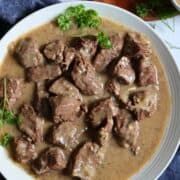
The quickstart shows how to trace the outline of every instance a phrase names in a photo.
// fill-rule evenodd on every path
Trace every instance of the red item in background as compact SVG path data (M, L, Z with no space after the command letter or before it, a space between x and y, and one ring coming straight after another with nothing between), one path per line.
M137 2L139 2L139 0L100 0L98 1L103 2L116 5L125 9L129 10L133 10Z
M128 11L135 12L135 7L137 3L145 1L146 0L95 0L98 1L106 3L115 5L128 10ZM148 14L148 16L144 18L143 19L147 21L157 20L158 18L155 14L151 13L152 14Z

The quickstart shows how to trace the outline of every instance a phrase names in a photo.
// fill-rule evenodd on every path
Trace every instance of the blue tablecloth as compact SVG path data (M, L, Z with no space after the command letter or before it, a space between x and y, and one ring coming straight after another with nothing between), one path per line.
M0 0L0 38L5 34L10 27L20 19L30 13L36 10L51 4L57 3L60 1L56 0ZM167 169L159 179L160 180L180 180L180 149L179 149L175 157L168 168ZM3 178L0 174L0 179L4 179ZM67 0L60 0L63 1L69 1Z

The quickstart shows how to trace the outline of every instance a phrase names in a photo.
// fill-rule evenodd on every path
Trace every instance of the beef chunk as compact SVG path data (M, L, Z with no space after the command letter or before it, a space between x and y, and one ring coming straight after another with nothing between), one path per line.
M126 57L122 57L118 62L114 68L113 73L120 81L126 84L132 84L134 82L135 78L135 72L132 67L131 64L130 59Z
M13 153L15 157L16 160L22 163L26 163L30 161L35 159L37 157L37 153L35 147L35 146L30 138L25 136L20 136L22 137L19 137L14 140L12 148L13 148L14 153Z
M112 44L112 48L108 49L100 49L100 50L95 58L94 62L94 66L96 70L96 71L101 72L105 70L105 69L111 62L112 61L116 58L120 56L121 52L124 42L123 37L125 35L119 34L115 34L110 37L110 39Z
M37 43L33 40L29 38L25 39L24 39L19 42L16 49L16 54L18 58L20 64L26 68L32 67L44 64L44 59L38 48L38 47Z
M79 56L78 56L75 61L72 72L71 71L72 78L76 86L80 89L83 94L88 95L94 95L101 94L103 90L103 86L102 84L96 75L95 70L91 64L87 60L83 59Z
M62 71L66 71L70 68L69 67L73 61L75 57L76 53L76 50L73 48L66 47L64 51L64 59L60 62L60 66L62 70Z
M120 110L118 114L115 118L114 120L115 124L114 128L114 132L120 145L123 147L128 148L135 154L136 154L139 152L140 148L141 147L137 146L137 141L139 136L140 126L139 128L139 123L138 121L134 121L129 113L125 110Z
M27 69L27 77L29 80L34 81L36 82L45 80L50 79L50 80L55 78L61 75L61 73L62 73L60 68L59 65L46 65L44 66L38 66L30 68Z
M47 58L53 62L57 63L61 63L63 59L63 54L65 46L64 42L61 40L55 40L51 42L46 45L45 44L44 52L43 50L45 57L46 55L46 59Z
M52 144L57 145L59 145L64 148L70 150L76 146L79 142L79 138L85 130L84 129L80 129L82 128L79 123L71 122L64 122L58 125L54 125L51 131L50 132L49 136L50 136L49 140Z
M141 86L145 86L153 84L157 84L156 85L158 84L158 79L157 70L155 66L156 65L154 65L147 59L145 60L140 60L139 65L139 69L138 76L139 74L138 80L138 84Z
M82 97L79 91L74 85L64 78L60 78L58 79L50 86L49 91L52 93L57 95L68 96L78 99L82 101Z
M144 89L140 89L130 93L129 98L128 106L129 110L133 111L135 115L137 120L141 120L145 118L145 117L149 117L157 110L158 100L158 94L156 90L152 88L148 88Z
M110 117L106 117L108 118L104 121L104 125L98 130L97 139L97 141L100 146L102 146L102 150L103 148L104 150L103 149L104 153L105 154L106 149L108 145L108 144L111 134L113 126L113 119L111 115Z
M115 79L113 79L109 80L106 84L106 90L114 95L119 102L121 102L122 105L127 105L130 92L135 90L136 88L136 86L123 85L119 83L120 82Z
M66 157L64 153L61 148L55 147L51 147L47 149L36 159L32 165L32 169L33 169L35 173L39 175L47 172L51 170L61 170L65 168L67 163Z
M97 48L98 43L95 36L84 36L86 37L82 37L74 38L71 43L71 44L76 50L77 51L80 53L83 58L87 60L91 60L95 55Z
M108 80L106 84L106 87L105 87L108 92L114 94L112 95L119 96L120 94L121 86L119 82L115 79L110 79L112 80Z
M95 174L97 167L101 162L99 155L99 147L96 143L88 142L87 142L80 148L76 156L75 157L72 170L72 175L81 179L88 180L92 179L92 178Z
M49 100L48 99L49 95L46 90L46 85L45 81L41 81L36 83L35 93L34 102L34 106L37 113L41 116L46 117L50 117L51 112Z
M138 33L133 32L131 33L127 33L125 37L125 41L123 51L123 55L128 57L132 59L150 59L152 54L152 49L150 45L150 41L146 40L142 35Z
M23 79L13 78L5 78L0 81L0 98L3 98L4 94L4 86L6 86L6 92L8 100L8 104L9 108L13 108L18 99L21 97L22 93L23 83Z
M22 121L19 125L19 129L30 137L34 142L38 142L42 141L43 137L43 129L44 121L40 118L38 117L34 111L33 107L27 104L24 104L21 109L20 112L20 118Z
M93 127L97 127L101 125L103 121L107 119L107 118L111 118L116 115L117 111L117 108L115 104L112 99L113 98L108 98L104 100L102 100L95 105L91 110L89 114L90 123Z
M77 120L78 117L81 109L80 108L81 102L75 98L67 96L56 96L51 98L51 104L53 116L53 120L56 124L57 123L65 121L73 121Z

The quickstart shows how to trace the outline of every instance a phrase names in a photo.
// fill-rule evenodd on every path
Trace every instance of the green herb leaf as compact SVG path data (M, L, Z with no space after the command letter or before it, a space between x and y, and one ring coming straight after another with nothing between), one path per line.
M64 31L69 30L72 24L72 22L70 18L68 16L64 15L60 15L59 17L58 15L57 21L60 28Z
M17 125L19 122L20 121L18 116L16 116L14 112L9 109L8 104L7 90L7 80L5 77L3 80L3 98L0 104L0 127L1 127L6 124Z
M67 16L71 18L77 16L79 16L79 14L83 14L85 12L85 8L84 5L80 4L81 5L73 6L72 6L66 9L65 13L66 15Z
M103 32L99 32L97 37L99 45L103 48L107 48L108 49L112 47L112 44L109 37L104 33Z
M172 17L180 13L173 7L171 2L169 1L171 0L146 0L148 1L143 1L143 3L140 2L136 4L136 6L135 11L138 16L142 17L146 17L149 13L155 15L155 16L160 18L161 19L166 19L170 17Z
M141 4L137 4L135 10L136 8L136 14L141 17L142 17L142 18L147 16L149 12L149 10L148 6L144 3L139 3Z
M86 11L86 15L87 21L86 19L87 23L87 27L93 28L97 28L100 24L101 23L101 19L98 15L97 12L91 9L90 9Z
M20 118L13 113L13 112L6 109L0 109L0 127L1 127L6 124L15 125L19 124L20 122Z
M19 122L19 117L16 116L12 111L4 110L4 118L6 123L8 124L17 125Z
M0 141L0 145L4 147L7 147L12 140L13 138L10 134L6 133L1 137Z
M83 5L80 5L76 6L67 8L64 14L59 15L57 19L57 22L61 30L62 29L64 31L69 30L72 24L74 23L80 28L90 27L91 28L96 28L100 25L101 21L101 19L98 15L98 14L95 10L91 9L85 10L85 7Z

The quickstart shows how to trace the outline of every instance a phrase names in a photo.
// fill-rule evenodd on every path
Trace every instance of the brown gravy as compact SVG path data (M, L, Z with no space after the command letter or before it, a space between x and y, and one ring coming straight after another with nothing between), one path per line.
M97 170L96 177L93 179L100 180L121 180L127 179L139 170L151 157L156 150L162 138L164 130L166 126L169 113L171 105L171 100L167 81L163 67L160 63L158 58L154 52L153 58L153 62L156 66L158 70L159 79L160 87L160 99L157 112L151 117L139 123L141 128L139 142L141 149L140 153L136 156L132 155L133 154L126 149L120 148L113 138L111 139L110 144L104 163ZM96 34L98 30L78 30L75 28L65 33L59 30L59 28L52 22L51 22L33 30L24 36L32 37L41 45L48 42L48 41L63 37L63 38L67 39L69 37L76 36L84 34ZM24 73L23 69L16 63L16 59L11 55L11 49L13 51L14 43L12 43L9 52L6 57L4 62L1 67L0 72L0 77L7 76L5 75L16 77L23 77ZM102 24L103 30L109 33L129 31L129 29L127 29L123 26L110 21L104 19ZM51 179L56 180L60 179L64 180L72 179L57 172L51 172L44 175L37 177L37 179L49 180ZM31 100L33 89L33 84L27 83L23 96L18 104L22 104L22 102L28 102ZM15 136L19 133L16 128L17 127L9 126L8 125L0 129L0 135L6 132L12 132L10 133ZM29 168L25 166L23 168L27 169L30 174L32 174ZM43 144L40 149L47 145Z

